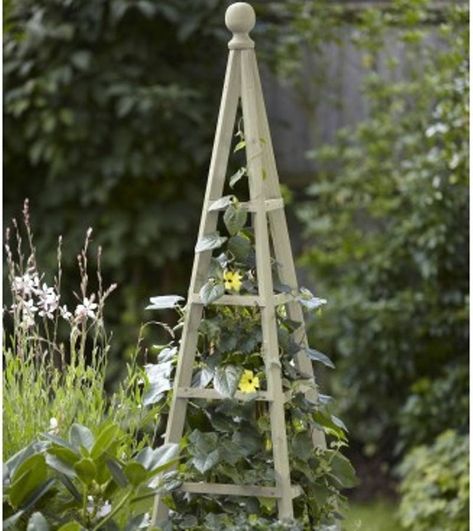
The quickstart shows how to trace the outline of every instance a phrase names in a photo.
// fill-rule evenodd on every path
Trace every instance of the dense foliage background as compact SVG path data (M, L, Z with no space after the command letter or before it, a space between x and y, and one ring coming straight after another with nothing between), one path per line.
M364 71L361 89L369 109L366 121L340 131L335 142L310 153L316 168L307 189L296 190L293 211L298 213L305 232L302 263L315 280L317 293L331 301L313 333L318 344L339 361L336 376L329 381L350 430L355 461L376 463L365 476L379 476L382 469L403 476L403 512L409 514L409 504L416 506L416 518L402 522L411 529L430 529L429 500L419 503L414 494L430 481L434 498L442 497L442 485L421 473L418 463L461 451L467 430L468 208L467 172L468 80L467 47L467 8L433 10L428 0L395 1L392 8L348 10L316 0L310 2L290 1L253 4L268 23L260 26L261 41L271 45L271 53L261 54L280 76L293 84L305 104L324 99L328 92L323 69L310 80L301 71L305 53L324 55L328 44L341 45L342 33L359 49ZM25 197L30 197L39 253L48 265L54 263L57 235L63 233L72 247L64 249L65 275L71 277L74 254L88 226L94 226L97 243L103 245L103 275L119 282L110 316L119 347L115 352L118 361L134 342L146 298L153 294L186 291L222 82L227 35L222 22L226 3L218 0L175 1L78 0L20 1L5 3L4 69L5 75L5 217L16 215ZM447 497L458 496L459 531L464 529L465 478L457 479L453 470ZM402 66L385 53L388 35L404 46ZM368 486L361 467L362 490Z

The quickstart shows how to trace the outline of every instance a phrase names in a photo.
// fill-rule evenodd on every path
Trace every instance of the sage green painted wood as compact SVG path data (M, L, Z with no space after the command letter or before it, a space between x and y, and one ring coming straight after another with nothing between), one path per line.
M222 395L214 389L187 387L181 387L174 391L179 397L186 398L213 400L226 400L229 398ZM265 392L246 393L237 391L233 397L235 400L248 401L254 400L261 401L271 401L271 396Z
M267 212L277 209L284 208L284 203L281 197L280 198L272 199L265 200L265 208ZM239 204L249 212L255 212L256 206L250 201L248 202L242 202ZM225 210L226 206L218 207L214 207L211 203L210 205L209 210L221 210L221 211Z
M202 216L199 231L199 239L206 234L215 231L218 219L218 212L209 212L208 208L210 203L222 196L238 103L240 80L240 58L237 53L230 51L228 61L217 126L209 172ZM207 278L211 255L211 251L195 253L188 297L188 306L185 318L174 384L174 389L190 386L198 336L198 328L201 320L203 305L193 302L193 298ZM187 399L179 397L177 393L173 393L165 438L165 443L178 443L182 437L187 406ZM152 519L152 524L166 519L168 514L168 508L157 495L154 505Z
M280 281L295 290L298 286L296 273L284 209L276 209L269 214L270 232L276 260L280 265L278 272ZM262 148L264 164L267 169L267 177L265 181L266 197L275 200L281 197L278 175L269 125L267 117L258 67L255 58L253 64L254 72L257 88L256 92L258 100L257 108L262 137L264 141ZM304 324L304 316L300 303L294 299L287 304L288 317L303 324L294 332L294 339L304 347L308 346L307 337ZM299 371L315 382L312 363L307 355L302 350L297 356L296 365ZM313 443L319 447L326 448L326 439L322 430L313 430ZM318 392L316 388L312 391L307 391L308 399L317 400Z
M223 495L239 496L277 498L281 496L281 495L277 488L273 487L254 485L242 485L226 484L199 482L200 483L184 482L178 490L191 493ZM298 486L293 486L291 489L291 497L294 498L302 494L302 489Z
M272 303L274 290L271 267L271 257L267 214L265 208L265 196L263 183L266 170L263 166L261 136L258 121L257 90L253 67L254 50L243 50L241 54L242 82L242 106L246 148L247 168L251 201L255 204L255 211L253 215L255 236L256 268L259 295L264 305L261 310L263 344L262 348L265 364L268 392L273 399L269 406L276 484L282 496L277 499L279 518L293 518L293 511L290 474L281 372L275 307Z

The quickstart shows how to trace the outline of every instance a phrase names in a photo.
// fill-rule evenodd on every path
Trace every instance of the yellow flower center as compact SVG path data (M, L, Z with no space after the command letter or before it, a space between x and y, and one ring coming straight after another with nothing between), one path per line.
M249 370L244 370L239 383L239 388L242 392L247 393L251 393L255 392L260 386L259 380L258 376L254 375L253 371Z

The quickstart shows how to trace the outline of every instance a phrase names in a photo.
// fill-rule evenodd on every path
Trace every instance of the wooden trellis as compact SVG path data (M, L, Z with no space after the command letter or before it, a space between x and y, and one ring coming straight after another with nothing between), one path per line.
M222 305L259 306L261 314L262 346L268 390L249 395L238 391L234 398L238 400L255 399L268 402L276 484L272 486L222 484L199 482L185 482L181 488L184 492L205 494L268 497L277 499L279 518L291 518L293 514L293 500L300 492L298 486L291 483L284 409L285 397L283 393L276 316L276 307L284 303L289 319L304 323L302 307L293 294L283 293L275 294L271 263L271 241L275 259L279 265L279 281L297 290L297 280L271 139L254 48L254 41L248 36L255 23L255 12L248 3L238 2L231 5L226 12L225 22L233 36L228 45L229 55L199 232L199 239L214 232L217 226L219 210L211 207L222 197L239 99L242 107L250 200L243 205L251 215L255 238L256 266L258 289L258 295L224 295L212 304ZM199 295L200 288L207 281L212 250L195 253L188 297L188 308L185 318L165 439L166 443L178 443L183 435L188 399L225 399L216 390L190 387L198 340L198 328L202 317L203 305ZM314 378L312 363L302 349L297 356L297 368L308 378ZM154 524L167 519L168 509L158 495L156 499L152 520ZM294 339L303 346L307 346L306 330L302 325L294 334ZM313 435L314 445L325 447L324 433L315 429ZM312 399L316 398L315 386L309 393Z

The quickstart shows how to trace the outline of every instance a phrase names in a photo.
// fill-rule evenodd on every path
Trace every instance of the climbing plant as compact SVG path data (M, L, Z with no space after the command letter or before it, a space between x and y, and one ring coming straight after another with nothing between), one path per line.
M270 418L268 404L257 400L255 393L267 389L263 354L260 307L211 305L226 295L254 295L258 293L255 253L255 237L245 205L238 199L239 187L246 178L246 168L241 168L228 179L230 194L212 203L212 209L224 211L218 231L204 236L196 244L196 252L212 251L209 274L199 293L204 309L204 315L199 327L196 362L192 386L201 389L211 386L226 400L213 400L194 398L189 401L185 434L186 456L180 468L182 481L247 485L275 485ZM321 352L298 343L292 333L304 323L290 320L283 304L278 306L276 319L279 339L279 358L282 370L291 475L291 481L302 488L301 494L294 499L294 520L292 529L311 529L332 525L338 520L344 499L341 491L355 484L354 469L340 450L347 444L346 429L342 421L332 413L329 396L317 394L315 385L297 366L295 359L302 348L314 362L333 368L331 360ZM219 529L233 525L246 516L248 529L259 529L263 521L268 526L277 522L276 499L206 494L175 493L164 500L172 510L170 529ZM178 349L174 341L163 346L153 373L154 384L150 388L151 399L157 402L169 403L174 364ZM186 310L178 307L182 297L152 297L149 310L176 307L181 317L180 329ZM306 289L296 295L303 306L310 311L318 311L327 301L314 296ZM330 438L328 447L315 447L312 436L314 430L322 430ZM276 281L275 288L278 293L291 292L290 287ZM245 142L239 129L235 151L243 149ZM273 276L278 279L278 264L273 260ZM249 400L241 400L246 393Z

